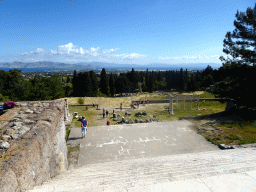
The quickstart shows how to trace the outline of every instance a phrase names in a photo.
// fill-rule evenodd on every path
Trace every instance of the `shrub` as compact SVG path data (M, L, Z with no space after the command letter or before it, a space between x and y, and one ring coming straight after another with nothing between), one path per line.
M10 100L8 96L3 96L0 92L0 102L5 102Z
M16 103L12 101L8 101L4 103L4 109L8 109L13 108L16 104Z
M84 104L84 98L78 98L77 102L80 104Z

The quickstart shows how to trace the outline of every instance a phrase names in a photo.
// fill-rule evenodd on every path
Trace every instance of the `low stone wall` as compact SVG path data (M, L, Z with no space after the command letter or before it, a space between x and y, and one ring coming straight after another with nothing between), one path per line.
M11 146L7 149L3 149L2 154L0 157L0 192L24 191L32 188L36 185L39 185L60 173L61 172L67 170L68 166L67 155L67 147L65 139L66 130L65 125L69 123L72 117L69 115L67 101L61 100L56 101L28 102L18 102L15 108L10 110L16 110L17 115L2 127L2 134L1 139L7 141ZM19 109L17 113L17 108Z
M164 99L166 100L149 100L149 102L148 102L144 100L138 100L132 101L133 106L134 105L141 104L147 104L162 103L170 103L170 100L168 99Z

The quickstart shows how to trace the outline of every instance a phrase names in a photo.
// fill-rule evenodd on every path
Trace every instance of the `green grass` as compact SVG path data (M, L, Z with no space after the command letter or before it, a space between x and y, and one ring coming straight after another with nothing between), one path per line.
M71 152L78 151L80 148L80 144L76 145L78 146L73 147L69 147L68 150L68 157L69 157Z
M70 126L67 126L66 129L66 134L65 139L67 142L70 132Z
M216 97L212 94L207 92L204 92L202 95L201 93L199 97L202 98L214 98Z
M235 142L238 144L243 144L256 143L256 122L254 121L244 121L238 120L240 121L225 122L218 124L214 125L218 128L221 129L223 134L221 135L224 137L223 139L226 144L229 144ZM224 136L227 135L226 137Z
M88 122L88 127L97 126L98 124L98 115L101 111L102 110L97 110L96 111L97 107L88 106L88 110L86 110L86 106L69 106L69 112L72 114L74 114L74 112L78 112L78 116L85 116L85 117ZM76 119L74 117L72 123L76 126L74 127L79 127L81 126L81 122Z

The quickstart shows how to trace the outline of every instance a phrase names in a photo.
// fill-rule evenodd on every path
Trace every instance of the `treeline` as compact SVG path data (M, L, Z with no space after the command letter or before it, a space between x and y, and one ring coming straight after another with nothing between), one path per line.
M133 68L130 72L117 74L106 74L106 70L103 68L101 72L100 76L98 76L92 71L86 72L82 72L78 74L74 71L73 79L72 81L73 87L73 91L72 96L113 96L116 94L128 93L132 93L141 91L146 92L151 92L161 90L167 91L173 89L180 91L189 91L204 90L215 82L215 78L217 79L217 70L213 70L209 65L205 70L201 71L193 72L189 72L186 70L181 69L176 71L172 70L166 71L135 71Z
M25 79L25 78L21 76L21 71L16 69L7 72L0 70L0 101L5 101L9 100L18 101L23 101L28 100L26 101L43 100L52 100L60 98L65 96L65 91L66 89L62 82L60 77L55 75L51 77L37 77L29 79Z
M191 72L181 69L177 71L136 71L133 69L127 73L113 74L107 74L105 69L103 68L100 74L96 74L94 71L80 72L78 75L75 70L72 77L66 76L66 77L54 75L50 77L41 77L37 76L32 78L25 78L21 75L21 71L16 69L7 72L0 70L0 101L4 101L11 100L15 101L51 100L65 97L76 96L81 97L85 96L89 97L104 96L114 96L115 94L132 93L141 91L146 92L151 92L159 90L163 90L167 91L173 89L181 91L188 91L203 90L207 87L215 82L216 70L213 70L209 65L204 71Z

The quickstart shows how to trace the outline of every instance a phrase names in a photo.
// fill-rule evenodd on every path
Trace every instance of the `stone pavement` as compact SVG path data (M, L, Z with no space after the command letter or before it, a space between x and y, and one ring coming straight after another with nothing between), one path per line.
M183 121L176 121L152 123L130 124L124 124L109 126L89 127L87 133L86 138L80 140L80 149L78 162L79 166L96 163L111 161L149 157L163 156L167 155L188 153L215 150L220 150L218 147L210 143L203 137L195 133L189 126L193 124L185 120ZM81 135L79 128L71 131L70 139L77 138Z
M144 124L107 126L97 127L89 127L86 138L81 139L80 128L71 130L70 141L74 142L81 143L79 159L79 167L63 173L40 186L35 187L31 192L38 191L56 192L65 191L86 191L90 192L97 191L132 191L136 192L167 191L200 191L204 192L231 191L256 191L256 150L252 148L248 149L240 149L220 150L190 129L188 121L175 121L171 122L165 122Z
M91 164L70 170L45 183L41 186L38 186L27 192L66 192L70 191L75 192L81 191L86 192L101 192L105 191L126 192L150 192L179 191L184 191L217 192L221 191L228 192L245 192L256 191L256 150L252 149L232 149L234 150L217 151L203 152L155 157L142 158Z

